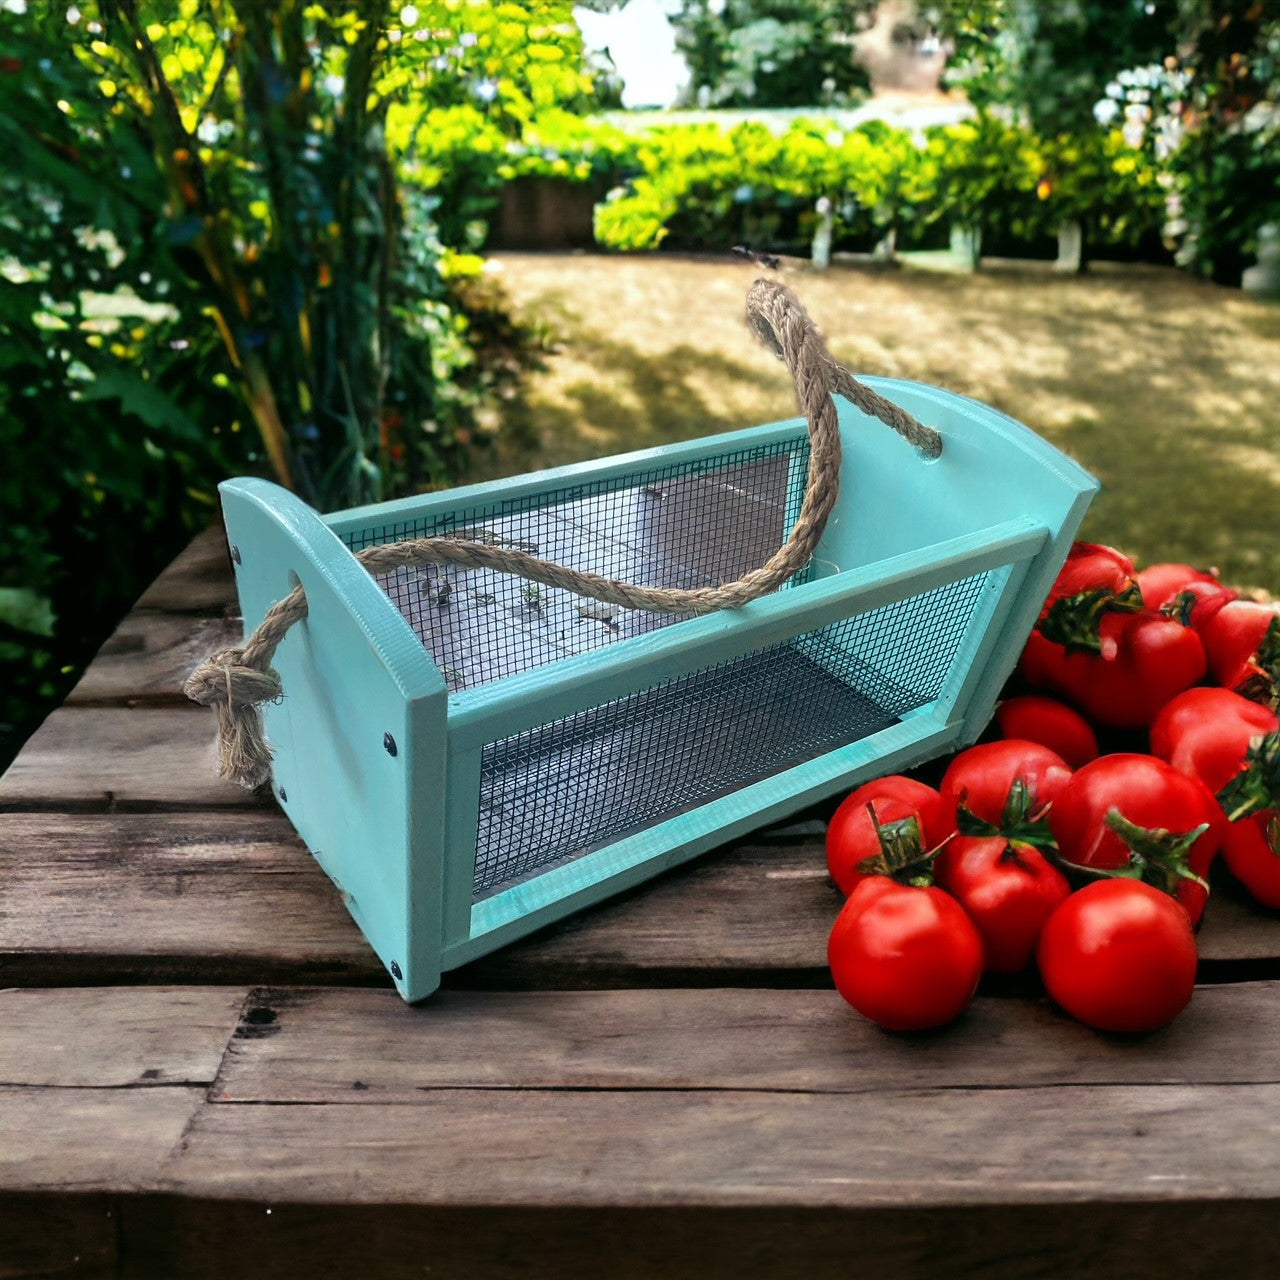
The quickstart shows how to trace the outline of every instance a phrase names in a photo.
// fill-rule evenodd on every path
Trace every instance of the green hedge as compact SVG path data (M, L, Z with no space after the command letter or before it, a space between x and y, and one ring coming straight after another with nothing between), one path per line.
M504 182L530 175L613 187L597 209L595 231L601 247L632 252L659 248L725 248L739 242L804 253L814 233L819 199L831 202L836 245L870 250L877 242L918 243L951 221L981 227L988 237L1030 251L1066 221L1081 221L1094 248L1158 242L1165 201L1150 152L1130 148L1118 130L1046 139L988 114L916 134L877 120L846 128L827 118L795 119L782 132L762 122L661 124L633 130L563 111L545 113L514 137L503 133L473 107L459 106L431 113L418 137L412 179L430 192L446 243L481 248Z
M989 115L958 123L929 129L919 142L907 131L873 121L845 131L827 120L797 120L779 135L756 123L725 130L709 124L655 129L637 143L636 174L615 189L597 211L596 234L602 246L628 251L649 250L665 244L683 247L726 246L739 240L800 250L810 238L818 200L831 201L837 243L866 249L890 235L900 243L923 235L936 224L958 222L1030 246L1072 219L1085 223L1095 246L1129 244L1158 235L1164 206L1153 166L1115 134L1098 133L1078 138L1043 139Z

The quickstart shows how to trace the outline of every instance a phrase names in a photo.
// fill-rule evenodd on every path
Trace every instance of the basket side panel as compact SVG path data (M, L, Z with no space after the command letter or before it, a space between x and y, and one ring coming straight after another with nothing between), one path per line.
M474 882L477 898L505 889L525 877L576 858L881 731L938 700L993 576L981 572L589 708L569 717L491 742L483 752Z
M698 590L734 580L767 561L785 541L802 504L809 456L808 434L799 426L786 433L770 430L713 451L688 451L668 461L649 459L634 471L611 469L604 476L508 493L500 486L484 498L472 491L470 503L390 517L368 512L370 523L356 527L343 524L342 538L354 552L370 545L433 537L460 538L534 555L558 565L648 587ZM602 605L566 589L537 584L497 570L423 565L395 569L377 579L444 673L451 693L464 692L578 655L603 649L675 624L682 616ZM807 581L807 569L794 576L792 584Z

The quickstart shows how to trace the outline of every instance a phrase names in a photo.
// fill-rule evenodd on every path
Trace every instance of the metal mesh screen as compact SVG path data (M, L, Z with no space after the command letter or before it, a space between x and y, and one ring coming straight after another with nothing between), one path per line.
M483 754L474 892L482 896L878 731L938 697L989 575L979 574L895 603L489 744Z
M429 519L377 527L346 535L351 550L405 539L459 533L582 569L642 585L669 588L707 587L734 580L763 563L784 543L802 504L809 456L808 434L800 427L793 439L486 505L472 506ZM398 570L377 579L431 653L454 693L680 621L680 617L604 606L571 592L535 585L513 575L484 570L431 567Z

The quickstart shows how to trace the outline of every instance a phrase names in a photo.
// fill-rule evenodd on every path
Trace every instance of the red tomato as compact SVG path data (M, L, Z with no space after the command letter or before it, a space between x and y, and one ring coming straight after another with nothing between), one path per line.
M1168 896L1139 881L1105 880L1088 885L1069 896L1051 915L1043 928L1038 949L1038 964L1049 996L1069 1014L1093 1028L1113 1032L1148 1032L1166 1025L1191 1001L1197 966L1196 944L1187 917Z
M958 1018L972 998L983 969L982 937L961 906L941 888L903 885L885 876L870 876L858 883L838 916L828 942L828 959L837 990L847 1003L864 1016L891 1031L916 1031L942 1026Z
M1202 570L1188 564L1176 563L1158 563L1139 571L1135 576L1145 607L1158 610L1180 592L1195 584L1221 585L1216 569Z
M1199 779L1179 772L1166 762L1145 754L1119 753L1101 757L1076 771L1047 817L1063 859L1077 866L1108 870L1136 867L1182 904L1193 925L1200 921L1208 897L1205 886L1176 873L1180 864L1204 881L1222 844L1226 820L1215 797ZM1128 827L1121 835L1108 819L1113 810ZM1204 825L1207 829L1193 837L1192 833Z
M1239 593L1219 583L1203 582L1192 582L1167 599L1158 607L1161 612L1202 633L1203 626L1226 604L1239 598Z
M1027 968L1032 961L1044 922L1071 890L1067 879L1033 847L1000 837L976 837L956 836L948 847L945 874L939 881L960 903L977 927L984 945L986 970L998 973L1017 973Z
M943 776L939 790L953 809L961 806L975 817L1011 837L1019 837L1026 819L1054 801L1071 776L1071 770L1060 755L1037 742L1010 738L969 747L954 757ZM1021 813L1013 789L1019 781L1027 790Z
M1229 824L1224 840L1223 857L1230 871L1260 905L1273 909L1280 909L1280 813L1273 809L1256 813Z
M1097 756L1099 751L1095 731L1078 711L1057 699L1040 695L1023 695L1003 700L996 709L995 719L1004 738L1026 740L1041 744L1059 755L1070 768L1075 769Z
M1082 711L1093 724L1114 728L1146 728L1170 698L1201 681L1206 671L1205 650L1196 632L1172 618L1147 610L1136 613L1105 613L1098 626L1100 653L1070 651L1033 630L1022 657L1022 670L1030 686L1057 694Z
M932 849L947 839L954 829L954 811L935 789L914 779L899 775L891 775L865 784L851 793L836 810L827 828L826 847L828 867L833 880L847 896L865 873L858 870L860 863L881 853L881 847L867 804L874 806L876 821L883 827L915 816L919 822L924 850Z
M1108 546L1077 541L1071 548L1048 594L1042 616L1060 599L1068 599L1088 593L1103 590L1115 595L1123 595L1133 589L1135 568L1132 560L1117 550Z
M1227 689L1210 687L1196 687L1178 695L1163 708L1151 726L1150 743L1152 754L1166 761L1179 771L1197 777L1216 795L1243 767L1249 746L1260 738L1280 728L1280 719L1267 708Z
M1203 621L1193 620L1205 647L1210 677L1217 685L1247 693L1260 686L1265 695L1273 694L1280 681L1280 615L1272 606L1236 599L1228 602Z

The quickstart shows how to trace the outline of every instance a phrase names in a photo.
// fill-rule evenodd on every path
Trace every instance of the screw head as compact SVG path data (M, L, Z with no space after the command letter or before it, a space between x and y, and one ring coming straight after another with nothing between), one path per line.
M395 740L390 732L385 732L383 739L383 745L388 754L393 757L397 756L398 752L398 748Z
M287 802L287 793L285 787L281 786L279 789L279 797L282 802Z
M403 978L402 970L397 962L393 960L389 967L391 975L398 981Z
M232 560L236 565L240 565L242 561L241 553L237 545L231 544L229 548L229 553Z

